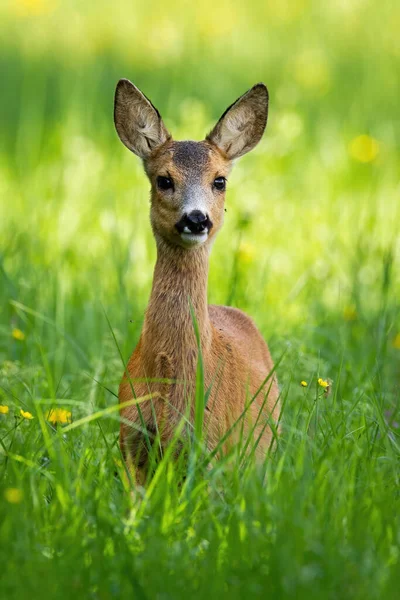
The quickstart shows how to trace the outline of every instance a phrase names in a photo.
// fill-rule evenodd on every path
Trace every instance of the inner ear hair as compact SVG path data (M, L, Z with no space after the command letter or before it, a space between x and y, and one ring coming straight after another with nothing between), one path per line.
M223 114L213 129L205 139L214 144L231 160L240 157L254 148L260 140L264 132L266 126L268 114L268 90L264 84L260 83L254 86L231 105Z
M147 97L132 83L126 79L120 79L116 88L114 106L114 121L117 132L124 145L141 158L144 159L148 157L152 151L167 141L171 137L164 124L160 114Z

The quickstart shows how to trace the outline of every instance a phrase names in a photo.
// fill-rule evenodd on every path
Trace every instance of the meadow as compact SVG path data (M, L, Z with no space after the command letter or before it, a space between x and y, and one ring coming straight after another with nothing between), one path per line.
M0 598L67 598L178 598L387 599L399 597L400 549L400 302L400 122L399 118L400 6L386 0L341 0L326 4L315 0L181 3L149 2L82 3L51 0L9 0L0 6L1 141L0 160ZM239 307L253 317L268 343L276 363L283 405L282 436L262 468L238 451L207 469L207 455L175 464L167 453L159 463L140 504L132 505L118 443L117 388L127 360L138 339L151 284L156 252L149 221L149 186L139 162L118 140L113 123L113 94L119 77L131 78L154 102L176 139L202 139L226 107L259 80L267 84L270 95L269 121L264 138L253 152L239 160L228 182L226 222L212 250L208 301ZM329 382L329 393L317 380Z

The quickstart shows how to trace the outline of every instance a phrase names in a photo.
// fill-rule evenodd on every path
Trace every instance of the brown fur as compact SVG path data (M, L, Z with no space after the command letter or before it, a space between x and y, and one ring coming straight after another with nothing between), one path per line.
M213 239L223 222L225 192L214 189L213 182L216 177L226 177L231 167L231 160L253 148L261 137L266 124L268 96L264 85L255 86L228 109L204 142L174 142L166 130L157 111L135 87L125 98L119 84L116 97L116 126L122 140L129 148L143 158L146 172L152 185L151 200L151 222L157 246L157 257L151 294L139 342L130 359L119 390L120 403L133 398L132 386L137 399L151 393L153 400L140 403L140 412L136 404L123 409L120 440L122 450L128 462L137 464L137 482L143 482L146 470L147 454L144 435L140 431L143 421L150 434L159 431L162 447L170 441L182 416L188 414L193 420L193 401L198 350L189 304L190 299L199 328L205 375L205 387L211 391L205 413L205 433L207 446L213 449L244 410L247 402L259 389L273 368L268 347L251 319L239 310L225 306L207 306L207 290L209 255ZM253 434L254 440L260 438L256 454L262 460L272 442L272 431L267 422L271 417L275 423L279 420L278 388L276 378L272 377L256 397L243 419L245 436ZM206 241L193 247L186 246L175 226L188 203L197 199L214 224ZM159 175L172 178L174 190L161 190L156 186ZM241 429L240 424L226 443L226 449L237 441ZM148 143L146 136L158 144Z

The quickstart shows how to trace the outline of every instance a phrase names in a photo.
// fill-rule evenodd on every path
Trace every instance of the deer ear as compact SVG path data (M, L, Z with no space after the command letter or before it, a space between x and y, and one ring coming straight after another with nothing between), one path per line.
M155 148L161 145L171 137L164 124L158 111L140 90L127 79L121 79L117 85L115 94L114 111L114 121L117 132L121 140L130 150L143 159L147 158Z
M268 113L268 90L264 84L260 83L254 86L231 105L221 117L213 129L205 139L214 144L231 160L240 157L254 148L260 140L264 132L266 126Z

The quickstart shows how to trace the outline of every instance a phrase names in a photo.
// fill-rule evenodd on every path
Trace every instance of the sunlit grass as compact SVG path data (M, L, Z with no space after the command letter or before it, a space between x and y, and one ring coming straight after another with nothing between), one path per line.
M0 591L3 598L189 598L397 598L400 553L399 486L400 243L398 77L400 55L398 41L399 8L392 3L363 0L322 5L314 1L192 4L123 2L86 4L51 0L12 0L0 6L1 52L0 257ZM209 285L209 302L239 306L255 319L275 357L284 407L281 438L263 466L257 466L238 449L218 460L205 456L193 442L176 462L167 452L158 463L139 504L131 506L130 481L119 450L117 385L139 334L150 289L155 253L149 222L148 184L138 160L119 144L112 124L113 87L120 76L131 78L152 99L177 139L202 139L228 104L258 80L265 81L270 90L270 117L263 143L236 165L228 184L226 223L213 248ZM201 439L202 375L198 370L196 435Z

